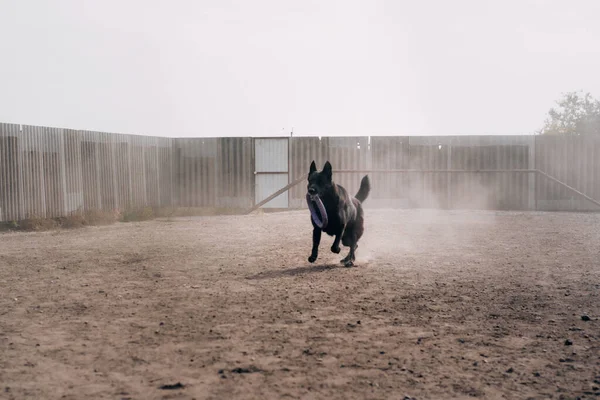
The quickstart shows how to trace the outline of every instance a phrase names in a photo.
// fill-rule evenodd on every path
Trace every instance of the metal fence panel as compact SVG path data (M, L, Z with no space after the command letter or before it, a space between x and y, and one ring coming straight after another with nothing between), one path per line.
M297 137L295 138L290 138L289 147L289 157L290 163L289 182L293 182L303 176L308 176L311 162L314 161L318 169L320 170L329 157L328 148L328 139L315 137ZM306 183L303 183L290 189L289 194L289 206L292 208L307 208L305 197L306 189Z
M562 136L544 135L535 137L535 154L536 168L545 172L572 187L597 200L600 196L600 145L600 138L591 135L581 136ZM536 186L536 192L538 208L542 210L570 210L577 211L598 209L594 205L576 195L565 187L540 177Z
M0 123L0 221L15 221L28 218L52 218L91 210L120 211L143 207L199 207L246 208L256 203L256 183L255 138L201 138L177 139ZM320 171L327 160L333 165L334 180L354 195L368 169L373 189L366 207L408 207L571 210L594 210L598 208L571 189L596 199L600 199L600 138L589 136L545 136L336 137L289 138L288 154L282 155L273 149L272 160L263 157L263 163L287 158L289 166L288 183L307 175L312 160ZM305 184L299 184L287 193L290 208L305 207ZM530 171L540 170L563 182L572 189Z

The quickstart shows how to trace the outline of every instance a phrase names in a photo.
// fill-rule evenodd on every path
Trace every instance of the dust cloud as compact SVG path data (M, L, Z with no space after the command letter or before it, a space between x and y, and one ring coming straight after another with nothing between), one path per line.
M438 191L429 190L422 180L410 185L404 185L401 189L403 200L377 198L377 187L373 187L372 198L365 201L365 233L359 244L357 255L357 262L369 262L379 257L389 257L395 255L399 258L430 252L438 252L440 248L454 249L458 252L465 251L476 244L478 237L486 230L492 229L496 221L496 212L490 211L495 194L494 189L471 180L452 182L446 192L451 194L451 209L448 209L448 196L440 196ZM368 203L375 198L374 204Z

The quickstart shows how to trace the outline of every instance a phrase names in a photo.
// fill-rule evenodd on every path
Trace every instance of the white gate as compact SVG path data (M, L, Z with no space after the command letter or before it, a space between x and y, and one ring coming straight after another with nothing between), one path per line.
M262 139L255 139L255 202L257 203L263 200L278 190L284 187L289 183L288 138L264 138ZM286 191L262 206L265 208L288 208L288 192Z

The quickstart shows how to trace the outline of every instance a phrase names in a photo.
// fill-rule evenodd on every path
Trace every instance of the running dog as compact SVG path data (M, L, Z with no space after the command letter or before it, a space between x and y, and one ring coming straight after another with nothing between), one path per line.
M328 160L325 164L322 171L318 173L314 160L310 166L307 190L307 199L311 213L311 221L313 226L312 247L312 252L308 260L311 263L315 262L318 256L318 248L320 243L322 231L331 236L335 236L331 251L336 254L340 253L340 239L343 245L350 248L348 255L340 261L348 268L354 265L357 244L364 231L364 216L362 204L368 196L370 191L370 182L367 174L362 178L359 190L354 197L350 196L345 188L333 182L332 177L332 166Z

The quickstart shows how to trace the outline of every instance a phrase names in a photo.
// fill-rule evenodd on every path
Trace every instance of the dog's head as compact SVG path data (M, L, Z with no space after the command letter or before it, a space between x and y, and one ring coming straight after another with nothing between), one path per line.
M307 188L309 196L313 197L322 197L327 191L331 189L333 185L332 178L332 167L329 161L326 162L321 172L318 172L314 161L311 162L308 178L308 184Z

